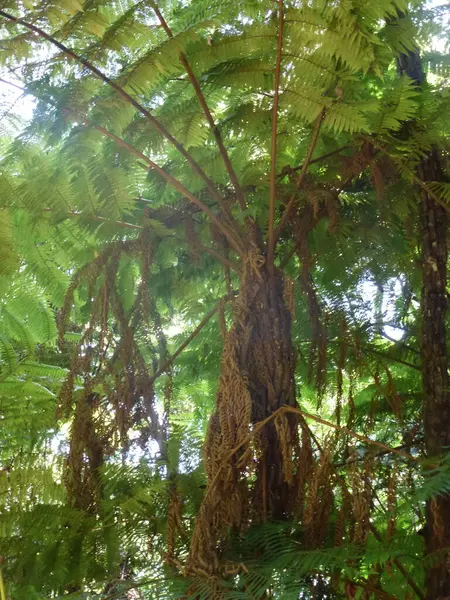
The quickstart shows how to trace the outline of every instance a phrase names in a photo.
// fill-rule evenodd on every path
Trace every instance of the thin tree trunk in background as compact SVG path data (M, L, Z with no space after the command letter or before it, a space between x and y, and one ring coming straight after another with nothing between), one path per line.
M447 247L447 231L448 225L447 212L425 193L423 193L420 208L420 224L422 247L422 324L421 337L422 375L424 398L424 430L427 455L433 457L441 455L444 448L450 446L450 396L448 390L446 323L447 299L446 295ZM427 523L425 539L427 555L450 548L450 494L444 494L427 503L426 514ZM427 572L427 598L431 600L446 599L450 598L450 567L446 551ZM441 181L443 177L438 152L434 150L427 159L423 161L418 170L420 176L423 181Z
M420 243L422 248L421 337L421 362L422 366L424 435L427 457L440 457L446 448L450 446L450 405L446 324L447 302L446 288L448 249L447 243L448 233L448 222L447 211L422 189L420 199L419 213L420 225ZM450 549L450 494L443 494L427 502L426 511L425 543L427 555L436 554L429 561L426 571L426 580L427 600L450 600L450 571L449 554L446 549ZM425 183L433 181L444 181L444 176L439 149L433 148L421 162L417 169L418 177ZM419 51L399 55L397 66L400 74L404 73L414 80L419 87L426 79L423 70Z

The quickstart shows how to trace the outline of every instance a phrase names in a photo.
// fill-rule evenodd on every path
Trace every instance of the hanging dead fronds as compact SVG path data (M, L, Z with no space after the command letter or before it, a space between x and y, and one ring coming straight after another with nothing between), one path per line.
M77 402L70 434L70 449L67 459L64 479L67 492L68 502L75 508L89 512L94 511L100 499L101 490L100 483L100 470L103 465L105 453L109 450L100 432L102 428L99 418L98 394L93 393L81 395Z
M161 364L167 360L167 342L162 330L161 318L150 292L149 282L153 257L154 245L150 230L144 228L136 239L111 243L97 256L74 275L58 317L60 346L65 344L64 337L77 289L85 286L90 310L89 320L74 351L67 377L61 389L58 412L68 418L74 410L66 483L68 494L76 505L92 505L94 495L93 486L89 492L91 500L85 500L88 482L97 482L99 469L105 456L120 444L122 449L128 449L128 429L134 424L140 425L146 441L150 436L158 441L163 452L162 425L153 407L153 383L139 344L139 338L145 335L149 345L148 324L156 341ZM136 285L133 305L126 311L117 288L118 276L121 260L125 255L141 262L141 279ZM95 416L88 400L96 389L96 405L104 408ZM170 373L165 392L166 404L171 396L171 378ZM75 393L77 385L83 388ZM101 388L104 395L98 395ZM97 439L101 428L101 438Z
M279 441L282 459L282 465L284 480L290 485L292 485L293 479L293 464L294 450L293 445L294 441L292 438L292 429L289 420L289 415L283 413L277 416L274 421L276 431Z
M346 530L346 516L344 506L341 506L337 512L335 523L334 532L334 546L340 546L344 543Z
M352 179L359 176L373 161L374 150L371 144L367 141L362 144L362 145L359 151L351 156L344 156L340 158L342 165L341 175L343 180Z
M397 513L397 491L399 472L395 465L390 471L388 475L387 490L387 509L388 513L387 536L388 538L392 537L395 533L396 529Z
M336 421L339 426L341 423L341 414L343 395L343 380L347 351L347 342L346 338L347 326L346 320L342 318L340 329L340 344L337 368L337 375L336 410Z
M329 519L333 506L333 495L331 483L332 469L332 463L334 445L329 437L322 449L319 459L310 477L303 518L303 522L306 532L307 543L309 547L314 548L321 546L328 531L329 523Z
M183 511L183 502L181 494L177 488L176 481L172 481L169 492L168 512L167 519L167 531L166 544L167 550L166 555L166 559L169 563L172 562L175 557L175 551L177 538L181 529L181 522Z
M378 202L382 203L381 202L383 198L385 189L385 182L382 169L378 166L377 161L372 161L370 164L370 172L372 181L375 189Z
M184 219L186 239L188 244L189 252L191 259L194 264L198 264L200 260L199 240L197 232L196 232L194 219L190 215L186 215Z
M352 538L355 543L364 545L368 535L370 526L369 518L372 505L372 496L371 483L374 463L372 457L368 456L364 459L362 467L357 459L357 454L356 450L352 449L347 472L352 492L351 499L351 506L353 518L352 529Z
M311 479L315 466L310 432L306 423L303 418L300 422L301 432L301 444L296 464L295 475L295 494L294 515L301 520L303 519L308 483Z
M311 258L306 239L302 239L297 247L297 251L301 264L301 270L300 281L307 300L309 317L311 326L311 341L308 365L308 377L310 381L313 379L313 373L315 369L315 382L318 398L318 405L319 407L325 390L326 380L327 340L327 333L322 310L312 278L311 273Z

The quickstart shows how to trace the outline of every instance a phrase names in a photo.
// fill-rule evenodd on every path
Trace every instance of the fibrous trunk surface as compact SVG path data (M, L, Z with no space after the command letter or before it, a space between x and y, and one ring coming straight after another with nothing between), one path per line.
M422 193L420 218L422 245L422 329L421 342L422 364L422 378L424 390L424 425L426 448L429 457L439 457L445 448L450 447L450 404L446 331L447 294L446 289L448 251L447 246L448 219L446 210L426 193ZM450 545L450 495L446 494L433 498L427 505L426 554L444 553L427 572L427 599L432 600L450 599L450 570L447 556ZM443 177L438 150L434 150L427 159L423 161L419 169L419 175L423 181L442 181Z
M304 469L299 468L302 453L298 437L298 415L280 413L271 420L271 415L283 405L296 406L296 398L294 377L296 360L291 338L290 294L281 274L276 268L269 270L261 253L254 249L247 257L241 284L241 290L234 307L234 321L225 338L215 411L211 418L204 448L204 457L208 480L207 490L196 523L188 565L190 569L210 574L217 571L222 548L229 530L243 531L249 524L269 519L282 520L292 515L305 479ZM266 419L267 424L254 427Z

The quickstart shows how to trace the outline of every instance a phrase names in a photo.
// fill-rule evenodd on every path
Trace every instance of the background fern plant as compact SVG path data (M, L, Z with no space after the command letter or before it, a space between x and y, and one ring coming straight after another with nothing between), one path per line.
M422 420L423 374L427 369L420 302L425 261L419 194L448 211L447 152L448 130L445 57L432 56L426 6L400 0L327 2L179 1L135 2L109 0L0 2L2 82L35 102L31 120L21 125L13 109L5 109L0 174L0 412L4 425L0 448L3 576L11 599L67 597L78 598L430 598L430 572L446 561L445 505L436 499L447 492L448 456L429 452L429 436ZM404 64L417 58L420 44L431 75L423 86ZM423 176L423 161L437 149L441 166L439 180ZM434 545L423 561L422 529Z

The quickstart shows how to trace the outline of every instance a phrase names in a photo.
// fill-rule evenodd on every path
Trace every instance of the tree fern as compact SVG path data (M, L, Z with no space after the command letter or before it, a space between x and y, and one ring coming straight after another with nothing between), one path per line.
M446 458L428 469L423 460L423 425L421 415L420 294L418 189L445 207L449 198L445 181L420 180L418 168L432 147L445 147L448 131L447 100L438 87L445 79L445 60L429 53L430 70L440 71L437 85L418 89L413 77L395 75L397 56L431 46L422 13L402 1L270 2L215 0L211 2L67 0L60 2L5 2L1 9L1 77L35 99L33 118L17 133L13 111L2 146L0 186L0 411L5 433L0 441L3 568L10 598L74 597L211 598L424 597L421 536L424 504L446 491Z

